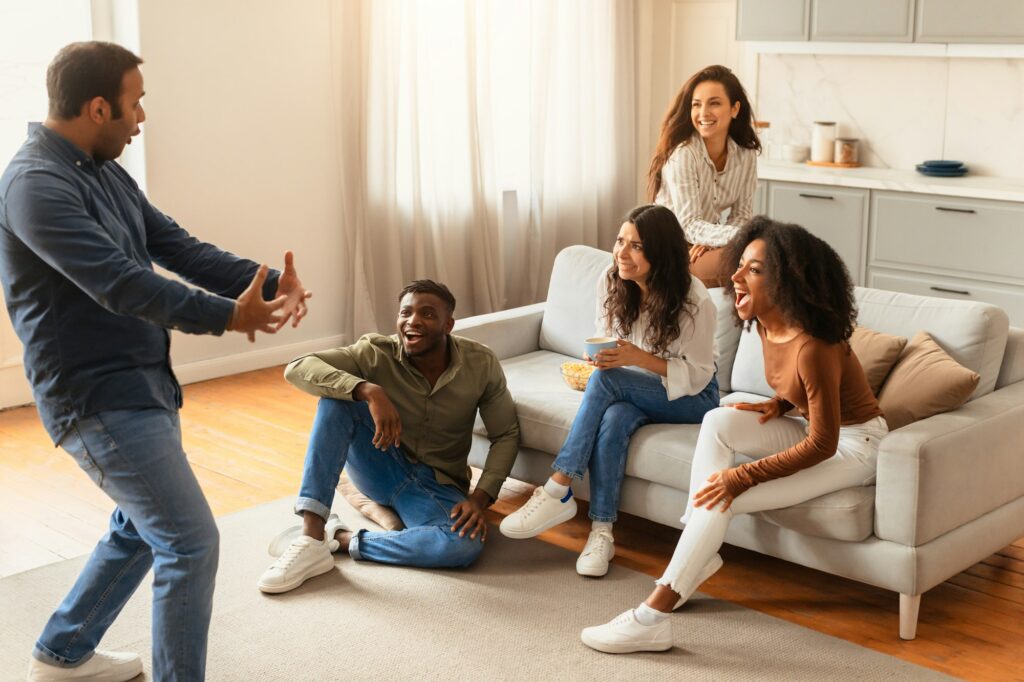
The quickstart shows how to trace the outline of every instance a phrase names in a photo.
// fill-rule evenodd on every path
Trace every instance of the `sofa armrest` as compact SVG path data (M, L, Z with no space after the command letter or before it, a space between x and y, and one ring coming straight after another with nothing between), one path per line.
M1024 495L1024 381L1020 381L972 401L958 409L922 420L888 434L880 443L875 504L875 533L880 538L911 546L919 546Z
M453 333L482 343L491 348L500 361L539 350L539 342L540 330L545 308L545 302L456 320Z

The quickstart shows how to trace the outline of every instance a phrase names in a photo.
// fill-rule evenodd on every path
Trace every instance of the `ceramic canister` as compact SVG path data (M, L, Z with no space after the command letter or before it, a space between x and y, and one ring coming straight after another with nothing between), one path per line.
M834 143L836 136L836 122L815 121L812 133L811 156L811 161L816 162L832 162L834 157Z

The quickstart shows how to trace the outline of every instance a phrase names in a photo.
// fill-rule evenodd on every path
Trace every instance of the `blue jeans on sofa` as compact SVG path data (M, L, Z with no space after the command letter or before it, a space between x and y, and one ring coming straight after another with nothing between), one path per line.
M631 435L647 423L700 424L705 413L719 406L718 382L715 376L699 394L668 400L661 378L651 373L628 368L595 370L589 379L581 405L566 439L551 468L573 478L582 479L586 471L590 472L590 518L595 521L614 522L617 518L618 504Z

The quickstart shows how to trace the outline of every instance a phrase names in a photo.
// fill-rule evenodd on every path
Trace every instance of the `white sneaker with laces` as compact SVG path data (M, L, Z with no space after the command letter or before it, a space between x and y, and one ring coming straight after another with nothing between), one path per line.
M268 554L276 558L282 555L294 540L302 535L302 525L295 525L286 529L273 538L268 546ZM332 553L339 549L339 544L334 537L339 530L346 531L350 530L340 519L337 514L331 513L325 524L325 537L329 543L329 548Z
M506 517L500 524L499 529L502 534L510 538L517 539L531 538L559 524L571 519L576 515L577 505L570 492L565 501L550 495L541 485L535 489L531 498L522 507Z
M308 579L330 571L334 566L334 559L330 550L329 542L325 540L318 541L304 534L293 540L281 555L262 575L258 582L258 587L262 592L275 594L289 591L296 588Z
M86 662L76 667L60 667L42 662L33 657L30 660L28 678L29 682L73 680L86 680L102 682L124 682L142 674L143 668L141 657L136 653L95 650L93 654Z
M691 584L685 592L681 594L680 598L674 606L672 611L675 611L682 607L686 602L698 588L721 568L724 564L720 554L716 553L708 562L698 576L693 584Z
M654 625L647 626L640 623L635 616L634 610L630 609L603 625L585 628L581 634L581 639L584 644L593 649L607 653L619 654L643 651L664 651L673 647L671 618L665 618Z
M607 574L610 560L615 554L614 538L610 530L603 528L591 530L586 544L576 563L576 570L579 575L593 577L601 577Z

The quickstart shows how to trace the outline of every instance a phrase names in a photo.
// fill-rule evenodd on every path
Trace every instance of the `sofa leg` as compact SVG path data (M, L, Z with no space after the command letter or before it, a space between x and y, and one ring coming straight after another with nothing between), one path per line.
M914 595L900 594L900 607L899 611L900 615L899 635L902 640L915 640L916 634L918 617L921 595Z

